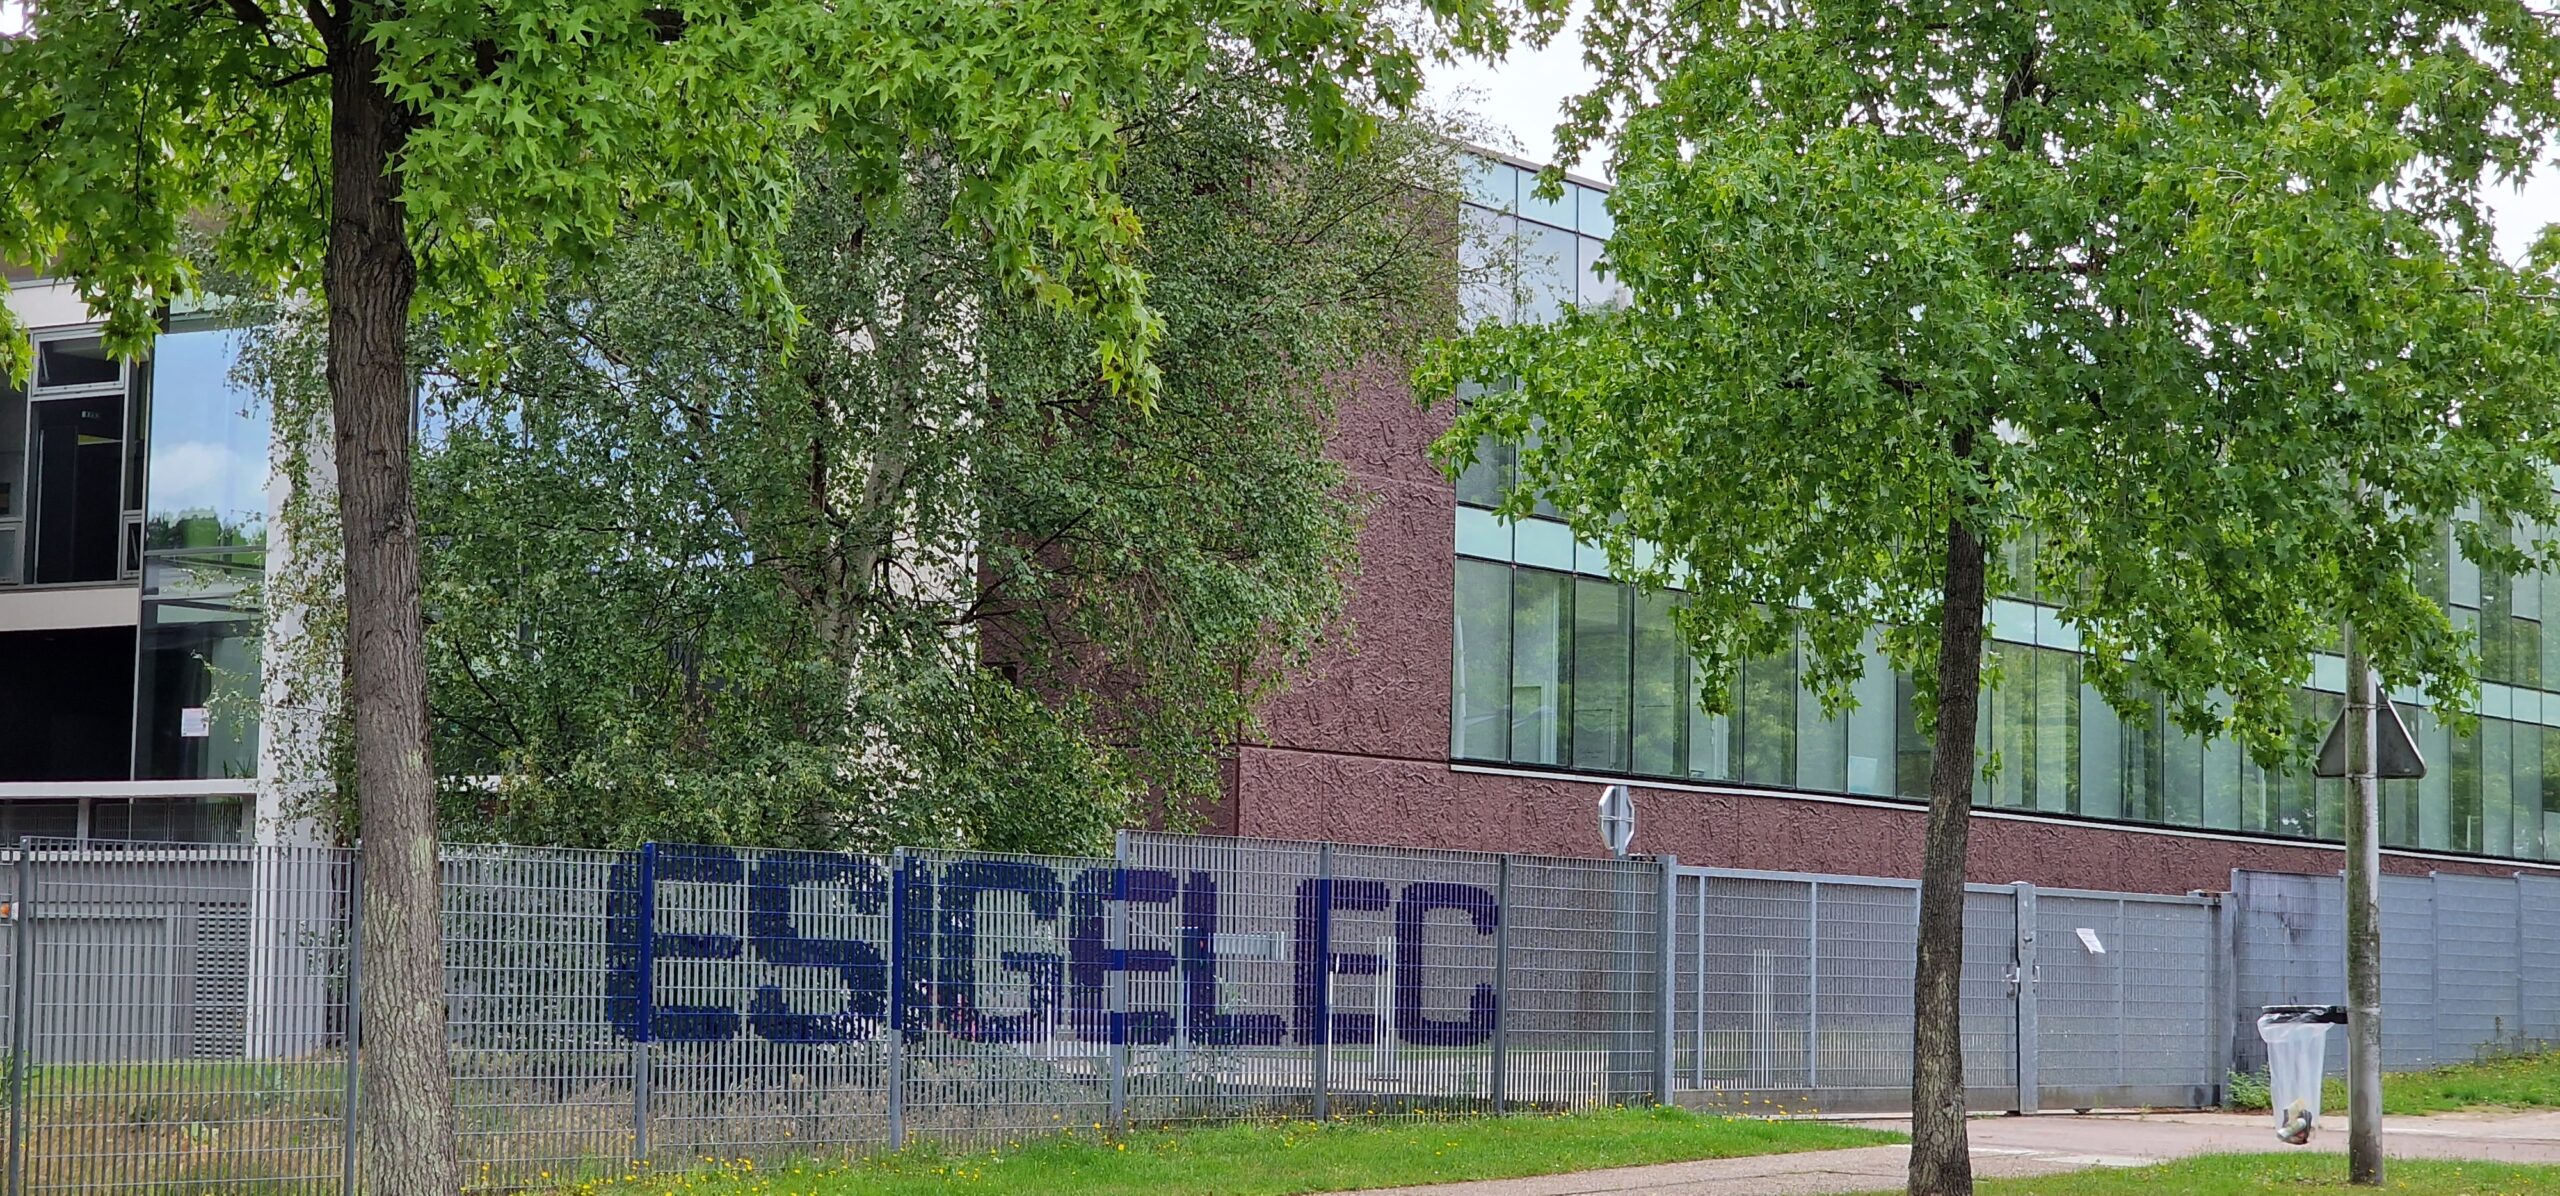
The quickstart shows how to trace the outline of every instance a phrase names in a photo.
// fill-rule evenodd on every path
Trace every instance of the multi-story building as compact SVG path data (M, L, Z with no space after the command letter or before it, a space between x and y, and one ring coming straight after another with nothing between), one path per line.
M23 387L0 376L0 842L28 835L96 840L237 841L252 833L259 789L258 666L252 606L264 559L270 506L268 418L231 377L239 335L207 320L175 315L145 361L123 363L101 349L94 320L69 287L11 272L7 302L35 337L35 368Z
M1792 653L1746 664L1729 715L1702 714L1687 657L1668 619L1678 595L1641 593L1613 578L1602 554L1544 514L1508 523L1491 513L1508 484L1505 448L1486 444L1479 464L1451 485L1427 459L1452 405L1421 406L1394 369L1379 368L1344 405L1335 450L1375 500L1352 601L1354 647L1330 655L1269 708L1265 736L1239 747L1221 825L1238 833L1577 854L1598 852L1593 803L1603 782L1628 781L1639 796L1638 849L1716 866L1916 876L1929 750L1912 717L1911 684L1871 650L1852 711L1826 716ZM2235 741L2190 736L2157 716L2124 717L2081 681L2077 640L2051 607L2020 595L1995 602L1991 639L2003 684L1985 697L1981 736L2003 765L1977 788L1972 858L1975 880L2179 891L2226 886L2233 866L2320 873L2340 867L2341 785L2257 767ZM2429 775L2383 786L2387 869L2503 871L2560 859L2560 616L2545 634L2544 576L2495 576L2455 558L2432 581L2457 620L2480 631L2485 672L2477 730L2462 737L2402 694ZM1608 282L1592 269L1612 226L1598 186L1576 180L1557 201L1538 198L1526 163L1497 162L1482 174L1464 209L1477 237L1508 259L1518 286L1493 281L1472 296L1475 318L1546 319L1564 302L1606 302ZM2321 654L2300 700L2309 712L2333 714L2342 701L2343 660Z
M1218 825L1236 833L1582 854L1598 852L1591 805L1602 782L1632 783L1642 812L1637 849L1727 866L1887 875L1916 873L1928 748L1911 715L1910 683L1872 653L1851 711L1826 716L1789 654L1747 665L1730 715L1706 716L1668 616L1678 595L1637 593L1553 517L1500 521L1490 512L1509 481L1501 445L1452 485L1427 457L1451 409L1417 404L1396 363L1379 363L1344 403L1334 449L1376 502L1366 529L1348 639L1271 704L1265 735L1238 747ZM260 752L255 598L275 503L266 412L230 378L240 337L206 319L176 315L146 360L124 365L99 350L94 323L69 288L14 274L7 302L37 336L37 367L27 386L0 390L0 842L20 835L227 840L279 831L273 752ZM1995 603L1992 641L2005 683L1986 697L1982 736L2004 765L1978 788L1975 878L2163 890L2223 887L2233 866L2316 872L2338 867L2339 786L2257 768L2237 745L2117 713L2080 680L2077 644L2051 608L2022 595ZM2485 674L2477 730L2459 738L2422 706L2408 707L2430 775L2385 785L2386 868L2503 871L2560 862L2560 625L2545 634L2544 578L2491 575L2449 556L2434 584L2457 619L2481 631ZM1535 196L1522 162L1491 161L1463 206L1475 247L1501 249L1514 277L1478 275L1469 318L1547 319L1566 302L1605 302L1609 283L1594 269L1611 228L1600 187L1577 180L1554 202ZM2342 660L2317 656L2306 708L2334 710L2343 681Z

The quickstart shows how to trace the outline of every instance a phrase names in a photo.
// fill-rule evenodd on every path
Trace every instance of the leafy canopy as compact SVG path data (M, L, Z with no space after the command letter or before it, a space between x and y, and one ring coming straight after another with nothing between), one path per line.
M1379 108L1402 108L1418 91L1420 63L1438 49L1499 49L1512 11L1497 0L1422 0L1419 20L1390 21L1383 0L1307 6L1291 0L872 0L850 5L829 0L201 0L136 5L105 0L52 0L32 8L34 36L0 37L0 258L75 279L119 347L141 349L163 304L196 286L199 266L180 249L191 223L211 223L214 263L263 293L316 291L326 229L331 45L360 38L379 52L381 84L408 115L407 139L393 166L422 275L420 314L470 319L501 310L561 265L590 258L633 221L662 229L698 257L741 265L749 299L783 299L774 236L800 194L792 149L815 137L859 194L890 195L913 160L936 159L962 177L945 214L951 231L985 246L1000 277L1094 321L1103 374L1144 393L1154 378L1144 356L1161 329L1144 304L1136 214L1110 190L1124 114L1199 72L1218 47L1243 47L1329 145L1357 142ZM24 338L7 336L4 363L24 372Z
M2494 256L2485 192L2531 168L2560 127L2560 24L2513 1L2283 3L2145 0L2041 6L1960 0L1909 5L1860 0L1597 0L1584 39L1605 80L1570 106L1569 153L1614 134L1611 265L1630 300L1545 327L1483 327L1447 346L1418 371L1424 393L1447 394L1463 379L1510 380L1462 413L1441 452L1462 465L1481 436L1525 439L1515 512L1544 495L1631 576L1691 591L1682 618L1718 695L1739 657L1777 649L1801 628L1828 700L1842 701L1862 635L1882 623L1889 653L1930 689L1949 522L1960 519L1992 549L1992 593L2038 591L2080 635L2089 679L2119 705L2161 692L2191 730L2237 729L2268 757L2293 738L2292 688L2308 679L2309 652L2349 619L2380 670L2458 706L2469 675L2466 644L2418 581L2448 519L2473 560L2521 565L2509 523L2549 523L2560 408L2559 239L2515 265ZM2001 550L2035 529L2033 576L2003 576ZM1640 540L1662 552L1637 568Z
M1185 811L1218 793L1220 755L1285 668L1318 645L1338 613L1361 505L1322 446L1341 372L1370 351L1397 352L1444 325L1454 297L1445 222L1413 199L1457 188L1456 151L1430 128L1390 125L1361 153L1336 157L1310 121L1290 115L1280 82L1236 62L1136 116L1121 190L1151 230L1139 259L1164 325L1157 404L1142 412L1092 375L1093 320L1046 309L1006 284L946 221L961 185L951 173L919 173L895 201L865 201L836 158L812 150L799 167L810 188L779 248L783 283L810 324L790 356L780 332L738 308L734 275L702 267L671 237L625 236L591 270L501 324L507 369L432 386L430 434L417 471L427 558L428 659L446 823L462 835L600 846L656 838L807 846L966 845L1019 850L1095 850L1146 801Z

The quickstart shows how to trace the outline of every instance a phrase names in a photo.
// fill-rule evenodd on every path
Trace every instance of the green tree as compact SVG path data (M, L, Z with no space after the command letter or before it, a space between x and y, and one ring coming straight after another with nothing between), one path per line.
M366 1178L374 1191L450 1193L460 1187L443 1032L434 806L410 443L415 398L407 338L413 317L446 317L464 329L541 283L545 266L589 256L627 222L670 230L691 252L759 279L741 301L787 318L772 276L774 238L799 190L788 147L813 136L846 154L846 184L862 196L888 195L919 159L957 171L952 215L1008 283L1094 320L1099 373L1143 397L1158 320L1143 304L1135 219L1111 191L1121 111L1198 68L1217 45L1247 46L1327 137L1358 138L1373 107L1410 99L1427 46L1365 2L1314 11L1290 0L979 5L900 0L851 7L809 0L729 4L643 0L162 0L66 0L31 7L33 30L0 40L0 257L76 280L120 351L140 352L162 305L197 282L181 240L202 222L213 227L213 260L264 292L320 295L346 576L346 687L365 876ZM1497 46L1505 34L1493 0L1427 0L1424 9L1460 48ZM1 327L13 371L26 366L25 339Z
M1935 706L1914 1013L1912 1192L1967 1193L1958 1003L1965 852L1988 595L2034 589L2081 635L2086 679L2122 706L2154 693L2190 731L2239 735L2267 760L2297 750L2305 732L2290 697L2342 621L2385 673L2458 708L2469 684L2467 641L2413 580L2443 523L2476 502L2461 545L2476 561L2521 564L2508 522L2549 518L2560 348L2549 304L2558 239L2518 266L2494 256L2483 190L2529 169L2560 127L2560 28L2509 0L2306 5L2148 0L2053 6L1860 0L1598 0L1582 35L1603 82L1566 106L1568 155L1613 137L1610 262L1630 301L1545 326L1478 329L1418 371L1424 394L1448 394L1463 379L1510 380L1463 412L1442 449L1458 465L1482 437L1523 440L1515 513L1542 495L1643 584L1688 590L1680 618L1716 698L1739 661L1782 649L1801 632L1808 680L1836 709L1871 627ZM2032 576L2014 575L2002 550L2034 528Z
M1333 396L1365 353L1401 354L1444 325L1455 296L1445 206L1415 199L1458 189L1457 152L1430 127L1393 125L1359 153L1335 155L1248 64L1231 61L1133 120L1120 192L1149 229L1139 260L1164 329L1152 410L1115 398L1084 362L1091 326L1012 295L947 228L950 178L924 177L892 203L837 200L840 171L821 158L780 252L781 278L810 326L796 348L734 305L737 283L661 237L627 238L585 279L503 327L507 369L436 390L419 478L427 562L428 657L449 828L508 841L616 845L649 838L878 849L894 843L1041 851L1097 850L1148 801L1185 811L1218 793L1221 754L1291 662L1303 661L1338 610L1360 506L1322 447Z

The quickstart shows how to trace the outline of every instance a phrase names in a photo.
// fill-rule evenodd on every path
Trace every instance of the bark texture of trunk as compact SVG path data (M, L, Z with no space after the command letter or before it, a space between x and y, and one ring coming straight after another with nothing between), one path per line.
M1960 1008L1967 842L1973 789L1985 605L1985 562L1982 544L1960 516L1949 521L1939 642L1937 701L1930 779L1930 811L1925 838L1914 996L1912 1135L1908 1191L1913 1196L1969 1196L1973 1189L1966 1128Z
M345 696L352 721L363 885L360 1092L362 1187L380 1196L451 1196L460 1190L446 1033L436 813L428 750L418 531L411 486L413 402L406 334L417 273L406 235L395 161L405 136L405 119L378 81L378 56L364 35L378 9L350 0L332 30L331 209L324 273L328 321L328 380L336 439L336 466L344 530L347 656Z

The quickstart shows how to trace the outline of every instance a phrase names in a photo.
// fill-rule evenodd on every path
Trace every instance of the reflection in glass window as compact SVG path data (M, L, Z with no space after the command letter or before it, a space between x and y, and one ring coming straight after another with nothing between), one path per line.
M1633 589L1610 581L1585 578L1576 581L1573 652L1574 709L1572 762L1576 767L1621 772L1629 769L1631 622Z
M1657 592L1636 595L1633 650L1632 767L1638 774L1679 775L1686 767L1684 733L1687 727L1689 657L1670 616L1678 600L1673 595Z
M1464 209L1461 233L1460 323L1464 327L1514 319L1519 309L1521 242L1516 218L1469 207Z
M1468 200L1502 212L1516 212L1524 172L1512 165L1493 159L1473 158L1474 167L1468 177Z
M259 664L254 615L226 599L156 600L143 603L137 683L136 774L139 779L237 779L257 776Z
M1523 171L1521 176L1520 191L1520 214L1525 218L1568 230L1576 228L1577 187L1569 183L1564 185L1557 199L1550 200L1541 196L1536 173Z
M1466 556L1457 561L1451 736L1453 758L1925 799L1932 753L1917 718L1912 680L1889 667L1870 638L1852 709L1827 717L1802 681L1800 649L1742 664L1727 715L1709 715L1696 703L1700 679L1672 621L1679 594L1643 594L1613 580ZM2189 735L2168 719L2164 702L2136 715L2116 711L2087 684L2077 653L1996 640L2002 684L1983 695L1980 748L2002 753L1998 775L1977 782L1976 801L2010 808L2185 827L2336 840L2343 830L2339 784L2311 779L2306 768L2263 770L2234 739ZM2480 717L2474 732L2456 737L2423 706L2405 713L2432 770L2426 778L2383 787L2385 845L2533 859L2560 855L2560 736L2534 723ZM2337 693L2298 692L2297 719L2325 729L2340 707ZM1563 531L1549 520L1518 525Z
M1793 784L1796 759L1797 706L1796 652L1791 648L1776 655L1744 662L1741 668L1736 753L1740 760L1741 780L1774 785Z
M1566 304L1575 302L1578 277L1578 238L1569 232L1540 225L1522 223L1519 267L1524 303L1521 319L1535 324L1558 320Z
M1510 621L1512 568L1495 562L1462 559L1457 562L1452 734L1453 752L1459 758L1487 760L1508 759L1511 631Z
M1569 669L1572 656L1572 576L1533 570L1516 570L1512 590L1513 666L1511 693L1511 759L1519 763L1562 764L1567 758L1570 731L1564 716L1569 707Z
M267 504L269 421L254 393L235 384L231 375L244 333L234 328L167 333L156 342L152 364L153 387L145 541L148 550L180 550L263 545Z
M24 552L23 521L26 506L25 467L27 397L24 391L11 385L5 376L0 376L0 585L20 582L20 567Z

